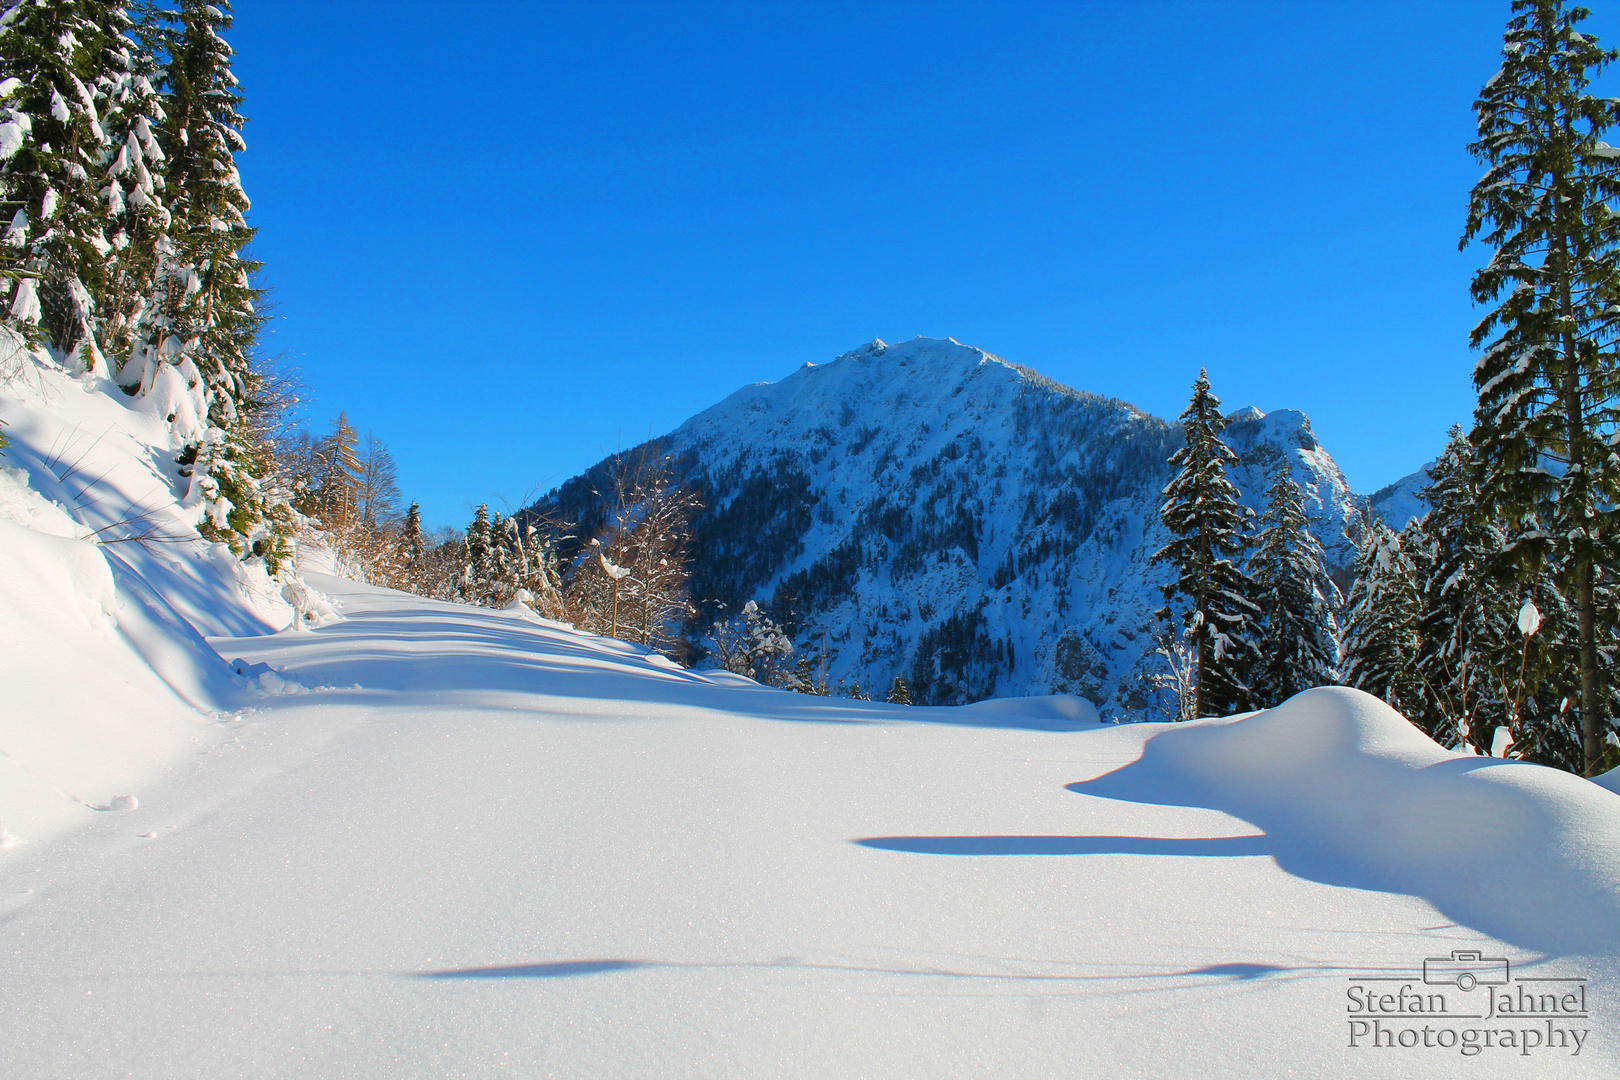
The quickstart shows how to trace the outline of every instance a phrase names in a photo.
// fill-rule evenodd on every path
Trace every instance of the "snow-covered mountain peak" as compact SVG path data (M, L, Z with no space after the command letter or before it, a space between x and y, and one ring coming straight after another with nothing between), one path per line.
M1114 713L1139 715L1152 707L1140 690L1168 570L1149 561L1166 539L1157 511L1180 429L1121 401L1079 391L956 339L921 337L898 344L875 340L820 365L805 365L778 382L746 386L657 442L657 452L672 454L703 498L692 587L696 602L735 611L749 599L771 607L804 649L825 654L831 676L880 690L903 673L920 700L944 703L1048 691L1079 693ZM1261 509L1274 476L1285 467L1302 488L1319 538L1338 567L1351 561L1355 496L1301 411L1248 409L1232 414L1226 437L1240 458L1231 475L1250 507ZM575 522L588 515L590 483L569 483L554 498L557 516Z
M1250 442L1264 441L1280 445L1289 445L1305 450L1313 450L1320 446L1307 415L1297 410L1281 409L1266 413L1252 405L1228 414L1226 434Z

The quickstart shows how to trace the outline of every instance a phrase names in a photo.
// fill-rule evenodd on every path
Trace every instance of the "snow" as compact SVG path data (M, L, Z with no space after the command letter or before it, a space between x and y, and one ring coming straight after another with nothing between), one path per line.
M105 383L34 363L0 392L10 445L0 485L0 1076L565 1076L1441 1076L1613 1076L1620 1051L1620 793L1537 765L1446 752L1379 701L1351 689L1312 689L1267 712L1173 724L1111 725L1076 695L1003 698L958 708L911 707L784 693L725 672L700 673L531 614L436 603L308 570L297 607L191 530L164 417ZM1467 950L1507 959L1518 978L1588 979L1580 1050L1519 1047L1523 1021L1501 1021L1517 1042L1480 1051L1351 1046L1346 988L1392 974L1427 992L1463 993L1422 982L1423 962ZM147 542L115 542L138 517Z
M659 440L659 453L694 462L710 494L709 520L747 524L713 531L743 536L732 549L700 551L700 559L751 567L746 593L719 597L734 608L750 598L767 602L782 587L799 617L795 644L827 661L830 680L880 688L902 673L921 699L958 700L1055 692L1081 693L1112 718L1144 716L1139 699L1170 568L1147 563L1169 538L1157 516L1176 431L1126 403L1068 389L1024 367L951 339L921 338L895 345L876 340L822 365L798 369L778 382L746 386ZM1346 531L1359 501L1302 412L1246 408L1231 413L1223 436L1242 459L1231 475L1251 509L1260 510L1279 462L1300 485L1313 531L1335 566L1349 566L1355 552ZM924 669L953 624L982 656L972 673L934 679ZM768 546L750 547L761 519L770 525ZM770 485L749 484L750 475L775 468ZM773 504L756 490L793 491ZM821 579L836 583L808 594Z
M0 461L0 681L5 690L0 716L0 822L16 844L47 840L75 828L87 806L101 806L178 766L241 693L203 633L263 633L286 625L292 614L262 570L239 565L223 547L202 542L176 499L181 479L173 468L168 427L146 402L129 399L103 379L71 377L51 364L24 357L21 368L0 384L0 411L10 443Z
M316 631L213 640L217 649L311 685L361 683L363 690L266 699L201 739L185 766L144 787L133 810L93 815L73 835L0 855L1 1009L0 1060L7 1075L263 1076L522 1075L663 1076L1052 1075L1506 1075L1537 1067L1575 1076L1612 1076L1620 894L1620 796L1550 769L1447 754L1375 700L1350 690L1314 690L1266 714L1185 724L1104 725L1074 698L1003 700L953 710L798 696L653 664L636 648L489 610L446 605L333 579L316 579L347 617ZM1519 972L1592 978L1592 1033L1579 1056L1525 1067L1513 1055L1374 1054L1345 1045L1346 975L1407 970L1466 947L1513 958Z

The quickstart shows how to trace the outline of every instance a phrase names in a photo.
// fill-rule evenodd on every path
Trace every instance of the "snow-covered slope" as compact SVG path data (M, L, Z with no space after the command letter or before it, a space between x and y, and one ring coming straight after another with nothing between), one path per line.
M1448 754L1380 703L1351 690L1313 690L1266 714L1185 725L1099 725L1062 698L934 710L808 697L686 672L640 650L503 612L452 606L329 579L347 617L321 630L211 642L325 692L269 698L205 734L181 767L142 788L136 810L95 815L72 838L0 851L0 1074L9 1077L489 1077L1612 1076L1620 1061L1620 796L1544 767ZM1584 980L1514 985L1586 989L1581 1016L1482 1019L1488 989L1424 984L1424 962L1464 949L1502 960L1516 978ZM1376 1048L1346 992L1395 993L1400 985L1444 998L1458 1019L1380 1017L1420 1045ZM1581 1031L1581 1049L1496 1045L1500 1029L1548 1031ZM1425 1023L1451 1043L1421 1045ZM1486 1028L1492 1048L1461 1052Z
M86 806L102 807L188 756L201 732L244 699L248 687L205 642L204 634L264 634L287 625L293 612L261 567L241 565L223 546L203 542L194 527L202 510L181 505L186 486L173 461L178 444L160 395L132 400L103 378L71 377L44 356L11 351L0 368L0 419L10 443L0 461L0 846L47 837L81 820Z
M747 599L767 600L790 621L799 648L827 652L831 674L879 693L903 673L921 700L944 703L1053 691L1082 694L1112 715L1153 716L1141 684L1141 660L1150 652L1168 569L1147 564L1166 538L1156 514L1179 429L1125 403L1065 388L1030 370L949 339L920 338L897 346L874 342L824 365L809 365L778 383L747 386L657 442L702 486L708 506L699 524L694 596L736 608ZM1349 566L1355 495L1301 412L1235 411L1226 436L1242 460L1232 477L1257 512L1274 471L1285 466L1301 486L1319 538L1338 567ZM590 474L556 493L561 514L576 521Z

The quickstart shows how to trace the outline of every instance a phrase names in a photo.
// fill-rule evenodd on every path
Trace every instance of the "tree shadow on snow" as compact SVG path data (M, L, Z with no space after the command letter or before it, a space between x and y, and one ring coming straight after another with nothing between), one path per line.
M764 969L948 979L979 980L992 983L1083 984L1107 983L1117 985L1122 991L1141 993L1257 980L1269 977L1308 977L1338 970L1315 965L1291 967L1245 962L1218 963L1187 970L1169 969L1145 972L1131 965L1131 971L1093 970L1068 974L1048 972L971 971L935 966L913 968L848 962L816 962L789 957L766 961L666 961L618 958L539 962L528 964L437 970L411 973L411 978L440 981L473 980L557 980L604 974L658 969L708 971ZM1038 966L1073 966L1063 963Z
M359 611L330 626L275 637L215 640L219 649L252 657L274 650L275 666L306 686L359 684L367 691L424 693L476 708L485 695L507 693L642 704L648 717L670 707L694 707L772 720L813 723L891 723L901 721L1046 731L1070 731L1097 726L1088 703L1065 697L1005 700L948 708L918 707L803 695L751 684L726 685L648 655L648 650L626 643L539 625L509 614L484 609L409 601L380 610Z
M865 838L853 841L857 845L875 849L926 854L965 856L1032 856L1120 854L1219 857L1264 855L1272 853L1266 837L1258 835L1202 838L1170 838L1135 836L906 836Z

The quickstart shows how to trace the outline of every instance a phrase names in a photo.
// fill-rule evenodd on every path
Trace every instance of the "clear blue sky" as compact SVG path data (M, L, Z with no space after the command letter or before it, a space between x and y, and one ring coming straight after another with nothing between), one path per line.
M1475 92L1496 67L1508 0L1402 3L714 4L239 2L234 43L250 122L241 164L277 309L270 345L302 371L317 428L341 408L394 449L405 491L435 524L463 523L476 502L520 504L618 448L667 431L745 383L776 379L877 337L953 336L1068 383L1174 417L1202 364L1227 406L1303 409L1358 491L1368 492L1418 467L1471 412L1468 275L1483 253L1457 253L1468 189L1480 170L1467 154ZM1597 0L1586 29L1620 45L1615 13Z

